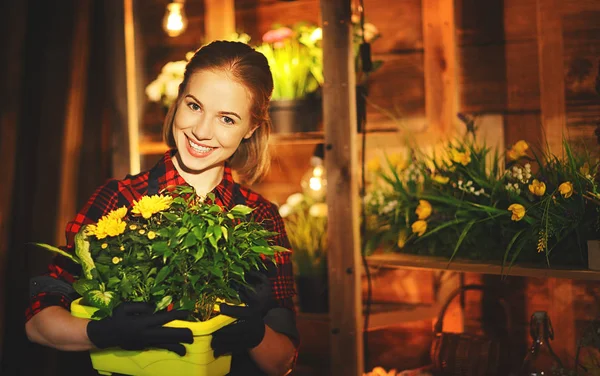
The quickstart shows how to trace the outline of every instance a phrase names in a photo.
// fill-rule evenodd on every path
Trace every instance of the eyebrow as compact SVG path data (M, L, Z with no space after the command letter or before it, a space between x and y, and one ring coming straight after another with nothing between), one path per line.
M231 115L237 117L240 121L242 120L240 116L237 113L228 111L220 111L219 113L223 115ZM191 94L188 94L185 96L190 97L194 100L199 104L201 105L203 103L196 98L196 97Z

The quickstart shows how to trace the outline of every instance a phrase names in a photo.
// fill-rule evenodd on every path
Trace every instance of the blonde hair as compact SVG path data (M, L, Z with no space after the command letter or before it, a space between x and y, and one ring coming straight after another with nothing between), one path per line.
M175 148L176 146L173 134L173 123L178 106L183 99L183 94L192 74L202 70L224 70L230 74L250 92L252 100L251 113L251 126L257 127L251 137L243 140L237 149L228 161L229 166L237 172L243 182L250 184L259 180L268 174L270 166L270 158L268 144L271 128L271 122L268 111L268 107L273 89L273 81L267 60L263 55L244 43L227 41L215 41L198 49L187 64L183 81L179 86L178 97L170 107L163 124L163 139L170 148Z

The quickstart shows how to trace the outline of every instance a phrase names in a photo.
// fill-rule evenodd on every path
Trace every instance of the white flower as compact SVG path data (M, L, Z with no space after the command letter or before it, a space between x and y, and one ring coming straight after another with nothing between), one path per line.
M286 204L293 208L300 204L300 203L304 201L304 195L301 193L294 193L287 198Z
M327 205L324 203L317 203L313 205L312 205L309 210L309 215L315 217L327 217Z
M153 102L157 102L161 100L162 94L162 83L157 79L152 82L147 86L145 90L146 94L147 95L149 100Z
M292 207L291 206L287 204L284 204L279 207L279 213L283 219L289 216L293 211Z
M321 40L322 40L322 28L318 27L311 33L310 38L311 42L315 42Z
M187 61L182 60L180 61L168 62L162 69L162 73L169 75L180 77L184 78L183 77L187 63Z
M177 98L179 87L181 81L177 80L171 80L165 83L165 96L170 100L174 100Z
M365 42L369 43L379 35L379 31L378 30L373 24L369 23L365 23L364 26L364 31L365 35L364 36Z

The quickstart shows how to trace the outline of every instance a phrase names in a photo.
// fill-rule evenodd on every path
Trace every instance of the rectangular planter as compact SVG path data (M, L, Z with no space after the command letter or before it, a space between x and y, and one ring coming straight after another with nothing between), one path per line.
M205 322L191 322L176 320L164 325L171 327L187 327L192 330L195 341L191 344L184 344L187 351L185 356L181 357L173 352L161 349L151 349L140 351L128 351L116 348L112 348L101 350L91 350L90 355L93 366L101 375L111 375L115 373L140 376L184 375L205 376L223 376L228 374L231 366L231 356L227 355L214 358L210 343L213 332L235 321L235 319L224 315L219 315ZM71 314L76 317L91 319L96 308L80 304L81 297L71 303Z
M588 248L588 268L591 270L596 270L600 271L600 240L590 240L587 242Z

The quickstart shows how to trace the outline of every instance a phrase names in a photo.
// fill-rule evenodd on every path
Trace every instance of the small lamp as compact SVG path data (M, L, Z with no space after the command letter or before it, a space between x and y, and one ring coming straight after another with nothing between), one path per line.
M163 28L167 34L171 37L176 37L180 35L184 32L187 27L188 22L187 18L185 14L184 5L184 0L175 0L170 3L167 6L165 14L163 18Z
M304 194L318 202L322 202L325 198L327 185L326 172L324 166L324 145L319 143L316 147L310 160L311 167L303 176L301 180L301 185Z

